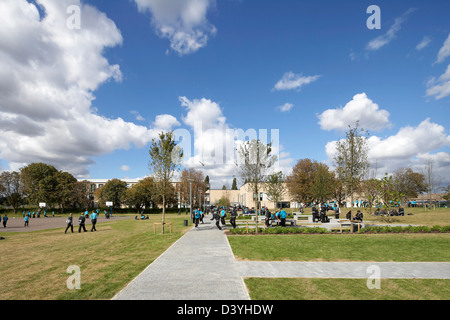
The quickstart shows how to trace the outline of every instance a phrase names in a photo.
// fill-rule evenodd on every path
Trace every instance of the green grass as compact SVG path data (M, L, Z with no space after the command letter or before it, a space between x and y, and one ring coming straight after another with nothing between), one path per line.
M248 278L245 282L252 300L446 300L450 299L450 280L434 279L381 279L380 285L380 289L368 289L366 279L329 279L279 278L275 279L269 278Z
M161 215L151 215L149 220L144 221L129 219L101 223L97 225L97 232L77 233L64 234L64 228L24 233L0 233L6 239L1 241L1 256L0 273L2 277L0 295L1 300L35 299L46 300L71 299L81 300L88 299L110 299L162 253L173 243L182 236L187 228L182 225L186 216L166 215L166 222L172 222L174 232L170 233L167 225L165 234L161 234L160 225L155 235L153 227L153 222L161 222ZM71 275L65 272L70 265L79 266L81 271L81 290L71 290L67 288L66 281Z
M237 259L260 261L369 261L422 262L426 261L445 262L450 262L450 233L441 234L338 234L304 235L300 234L292 235L228 236L234 254Z

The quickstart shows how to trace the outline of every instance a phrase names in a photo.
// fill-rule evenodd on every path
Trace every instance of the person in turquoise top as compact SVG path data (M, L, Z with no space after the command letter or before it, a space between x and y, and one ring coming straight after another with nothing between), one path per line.
M280 212L280 216L281 226L284 227L285 225L287 215L285 210L283 208Z
M226 213L224 209L222 209L221 212L220 217L222 225L226 225L225 219L226 215Z
M199 227L198 226L202 212L200 210L196 209L194 215L195 223L195 227Z
M6 227L6 226L8 219L8 217L5 213L5 216L3 218L3 225L5 229Z
M92 225L92 227L90 231L92 232L93 231L97 231L95 227L95 226L97 222L97 213L94 211L92 211L92 213L90 217Z
M29 215L26 215L24 219L25 222L24 227L29 226Z

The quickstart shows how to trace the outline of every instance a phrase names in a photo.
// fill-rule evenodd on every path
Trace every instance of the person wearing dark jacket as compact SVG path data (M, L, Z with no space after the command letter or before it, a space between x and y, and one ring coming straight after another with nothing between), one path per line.
M79 226L78 232L81 233L81 229L83 229L84 232L88 232L87 231L85 227L85 215L82 213L78 220Z
M236 221L237 213L235 208L232 208L231 210L230 223L232 224L233 228L236 228Z
M216 210L213 215L213 217L216 221L216 225L219 230L223 230L222 229L220 226L220 216L218 211Z
M66 229L65 230L65 234L70 227L72 234L73 232L73 222L72 213L70 213L70 214L66 221L67 225Z

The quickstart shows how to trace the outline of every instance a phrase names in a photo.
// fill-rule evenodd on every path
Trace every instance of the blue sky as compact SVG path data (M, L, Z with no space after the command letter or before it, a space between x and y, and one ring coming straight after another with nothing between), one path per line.
M450 99L450 3L446 1L324 1L179 0L61 0L4 0L0 11L16 18L0 22L0 63L4 68L0 75L0 133L5 138L0 143L0 166L5 170L15 170L28 163L39 161L50 163L81 178L139 178L148 174L148 150L151 138L162 129L185 129L192 134L192 146L212 150L227 139L210 132L197 141L194 136L194 121L202 121L206 129L279 130L280 167L286 174L299 159L310 158L332 164L333 143L344 137L345 128L357 118L370 133L370 160L378 165L378 175L405 166L420 171L426 158L434 159L436 171L444 183L450 183L450 163L448 126ZM219 164L192 149L192 166L209 175L216 187L230 183L234 172L232 163ZM365 11L372 3L379 6L381 14L381 29L369 29L365 23L371 15ZM73 30L67 27L69 5L78 6L81 24ZM17 54L21 45L26 49Z

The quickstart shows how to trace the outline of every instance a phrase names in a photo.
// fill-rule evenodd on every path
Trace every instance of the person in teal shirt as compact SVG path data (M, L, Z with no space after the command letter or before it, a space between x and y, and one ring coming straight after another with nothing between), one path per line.
M221 212L220 217L222 225L226 225L225 219L226 215L226 213L224 209L222 209Z
M92 211L92 213L90 217L92 225L92 227L90 231L92 232L93 231L97 231L95 227L95 226L97 222L97 213L94 211Z
M202 212L200 210L196 209L195 212L194 216L195 222L195 227L199 227L198 226Z
M29 215L26 215L24 219L25 222L24 227L29 226Z
M6 227L6 226L8 219L8 217L5 213L5 216L3 218L3 225L5 229Z
M284 209L283 208L280 212L280 216L281 226L284 227L285 225L287 215Z

